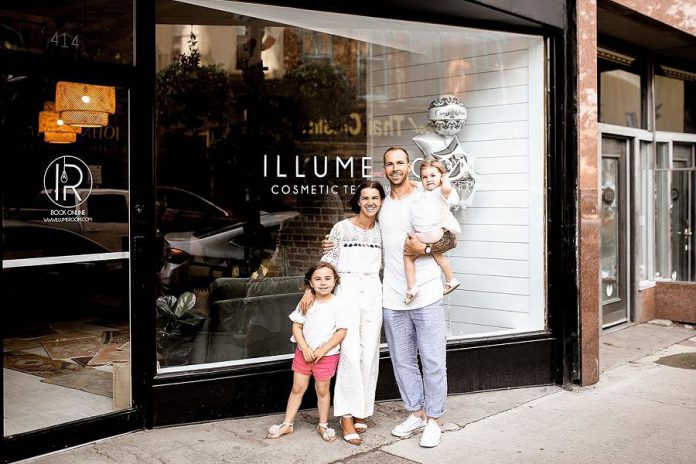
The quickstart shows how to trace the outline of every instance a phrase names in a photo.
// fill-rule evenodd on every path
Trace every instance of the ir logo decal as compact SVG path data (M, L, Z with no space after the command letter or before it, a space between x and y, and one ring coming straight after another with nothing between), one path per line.
M44 175L44 190L51 202L60 207L65 208L73 208L83 203L90 196L92 189L93 181L91 172L86 164L80 159L73 156L62 156L53 160L48 166Z

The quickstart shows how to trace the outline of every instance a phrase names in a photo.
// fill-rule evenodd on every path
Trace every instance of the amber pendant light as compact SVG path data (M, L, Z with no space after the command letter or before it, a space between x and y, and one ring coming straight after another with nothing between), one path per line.
M100 127L108 125L108 116L115 112L115 87L61 81L56 84L56 108L65 124L81 127Z
M82 129L79 127L73 127L68 125L59 117L59 113L55 110L55 106L54 102L45 102L43 111L39 112L38 129L39 133L44 133L44 140L49 143L72 143L76 141L76 134L81 133Z

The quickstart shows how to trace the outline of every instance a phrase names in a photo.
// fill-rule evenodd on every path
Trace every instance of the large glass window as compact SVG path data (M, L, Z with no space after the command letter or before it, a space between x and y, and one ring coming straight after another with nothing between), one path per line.
M129 284L128 93L125 88L112 88L115 112L106 116L108 125L81 129L58 124L60 114L49 109L57 99L57 81L40 76L21 74L0 74L1 133L3 141L2 219L3 382L4 434L13 435L127 408L131 405L130 378ZM53 121L43 126L44 115ZM81 92L88 82L79 82Z
M412 159L423 156L412 139L429 132L427 115L430 103L443 93L457 96L468 109L468 122L457 136L460 148L468 153L480 181L471 205L454 213L464 229L449 257L461 287L446 298L449 338L521 333L545 328L545 287L544 40L540 37L230 2L217 2L206 8L174 2L158 11L157 42L157 149L158 219L164 242L158 304L158 361L161 369L181 369L218 362L240 364L292 356L289 314L300 299L302 277L307 268L321 258L321 241L335 223L351 215L348 201L356 185L366 178L384 179L382 155L389 146L405 146ZM176 7L190 15L183 24ZM173 205L173 188L182 200Z

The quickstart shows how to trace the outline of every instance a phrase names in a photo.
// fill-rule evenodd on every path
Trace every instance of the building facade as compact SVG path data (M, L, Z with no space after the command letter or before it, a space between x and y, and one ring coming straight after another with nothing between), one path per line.
M694 215L694 79L694 2L666 1L644 3L623 0L615 2L577 2L578 53L578 113L579 211L578 234L580 323L583 384L595 383L598 378L599 338L603 330L633 322L642 322L657 318L693 323L696 319L696 308L691 302L696 287L693 283L694 244L692 239Z
M454 213L463 231L449 257L461 287L446 298L449 392L456 393L534 385L596 383L599 336L605 330L658 317L690 322L696 319L684 296L692 291L696 261L690 236L694 214L694 27L689 5L667 2L656 12L622 2L463 2L419 6L389 1L353 3L164 0L156 2L88 2L56 9L41 2L0 10L5 32L2 60L2 126L8 175L3 180L3 297L13 314L3 326L4 461L11 461L135 429L282 411L285 406L292 352L287 315L298 302L303 271L321 258L321 240L334 224L350 214L348 199L364 179L383 179L382 153L390 146L403 146L416 164L425 156L413 139L431 135L427 109L438 96L453 95L467 108L467 118L453 148L465 153L476 184L474 195ZM381 348L378 399L399 398L385 342ZM642 42L637 39L656 29L671 40ZM623 20L633 35L614 36Z

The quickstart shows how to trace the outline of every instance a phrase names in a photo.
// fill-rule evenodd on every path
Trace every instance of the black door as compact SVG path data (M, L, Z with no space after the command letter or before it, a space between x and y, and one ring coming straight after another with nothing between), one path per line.
M135 145L130 130L133 111L131 95L135 72L133 64L133 2L83 2L58 8L48 2L36 2L0 14L6 36L0 63L0 131L3 141L3 164L2 209L3 386L4 413L3 461L17 460L143 427L143 375L131 346L142 346L133 336L131 321L131 273L136 267L131 260L131 150Z
M628 140L603 136L602 141L601 176L601 208L600 212L601 226L601 273L602 325L605 327L628 320L628 271L628 257L627 248L628 244L627 229L627 156Z

